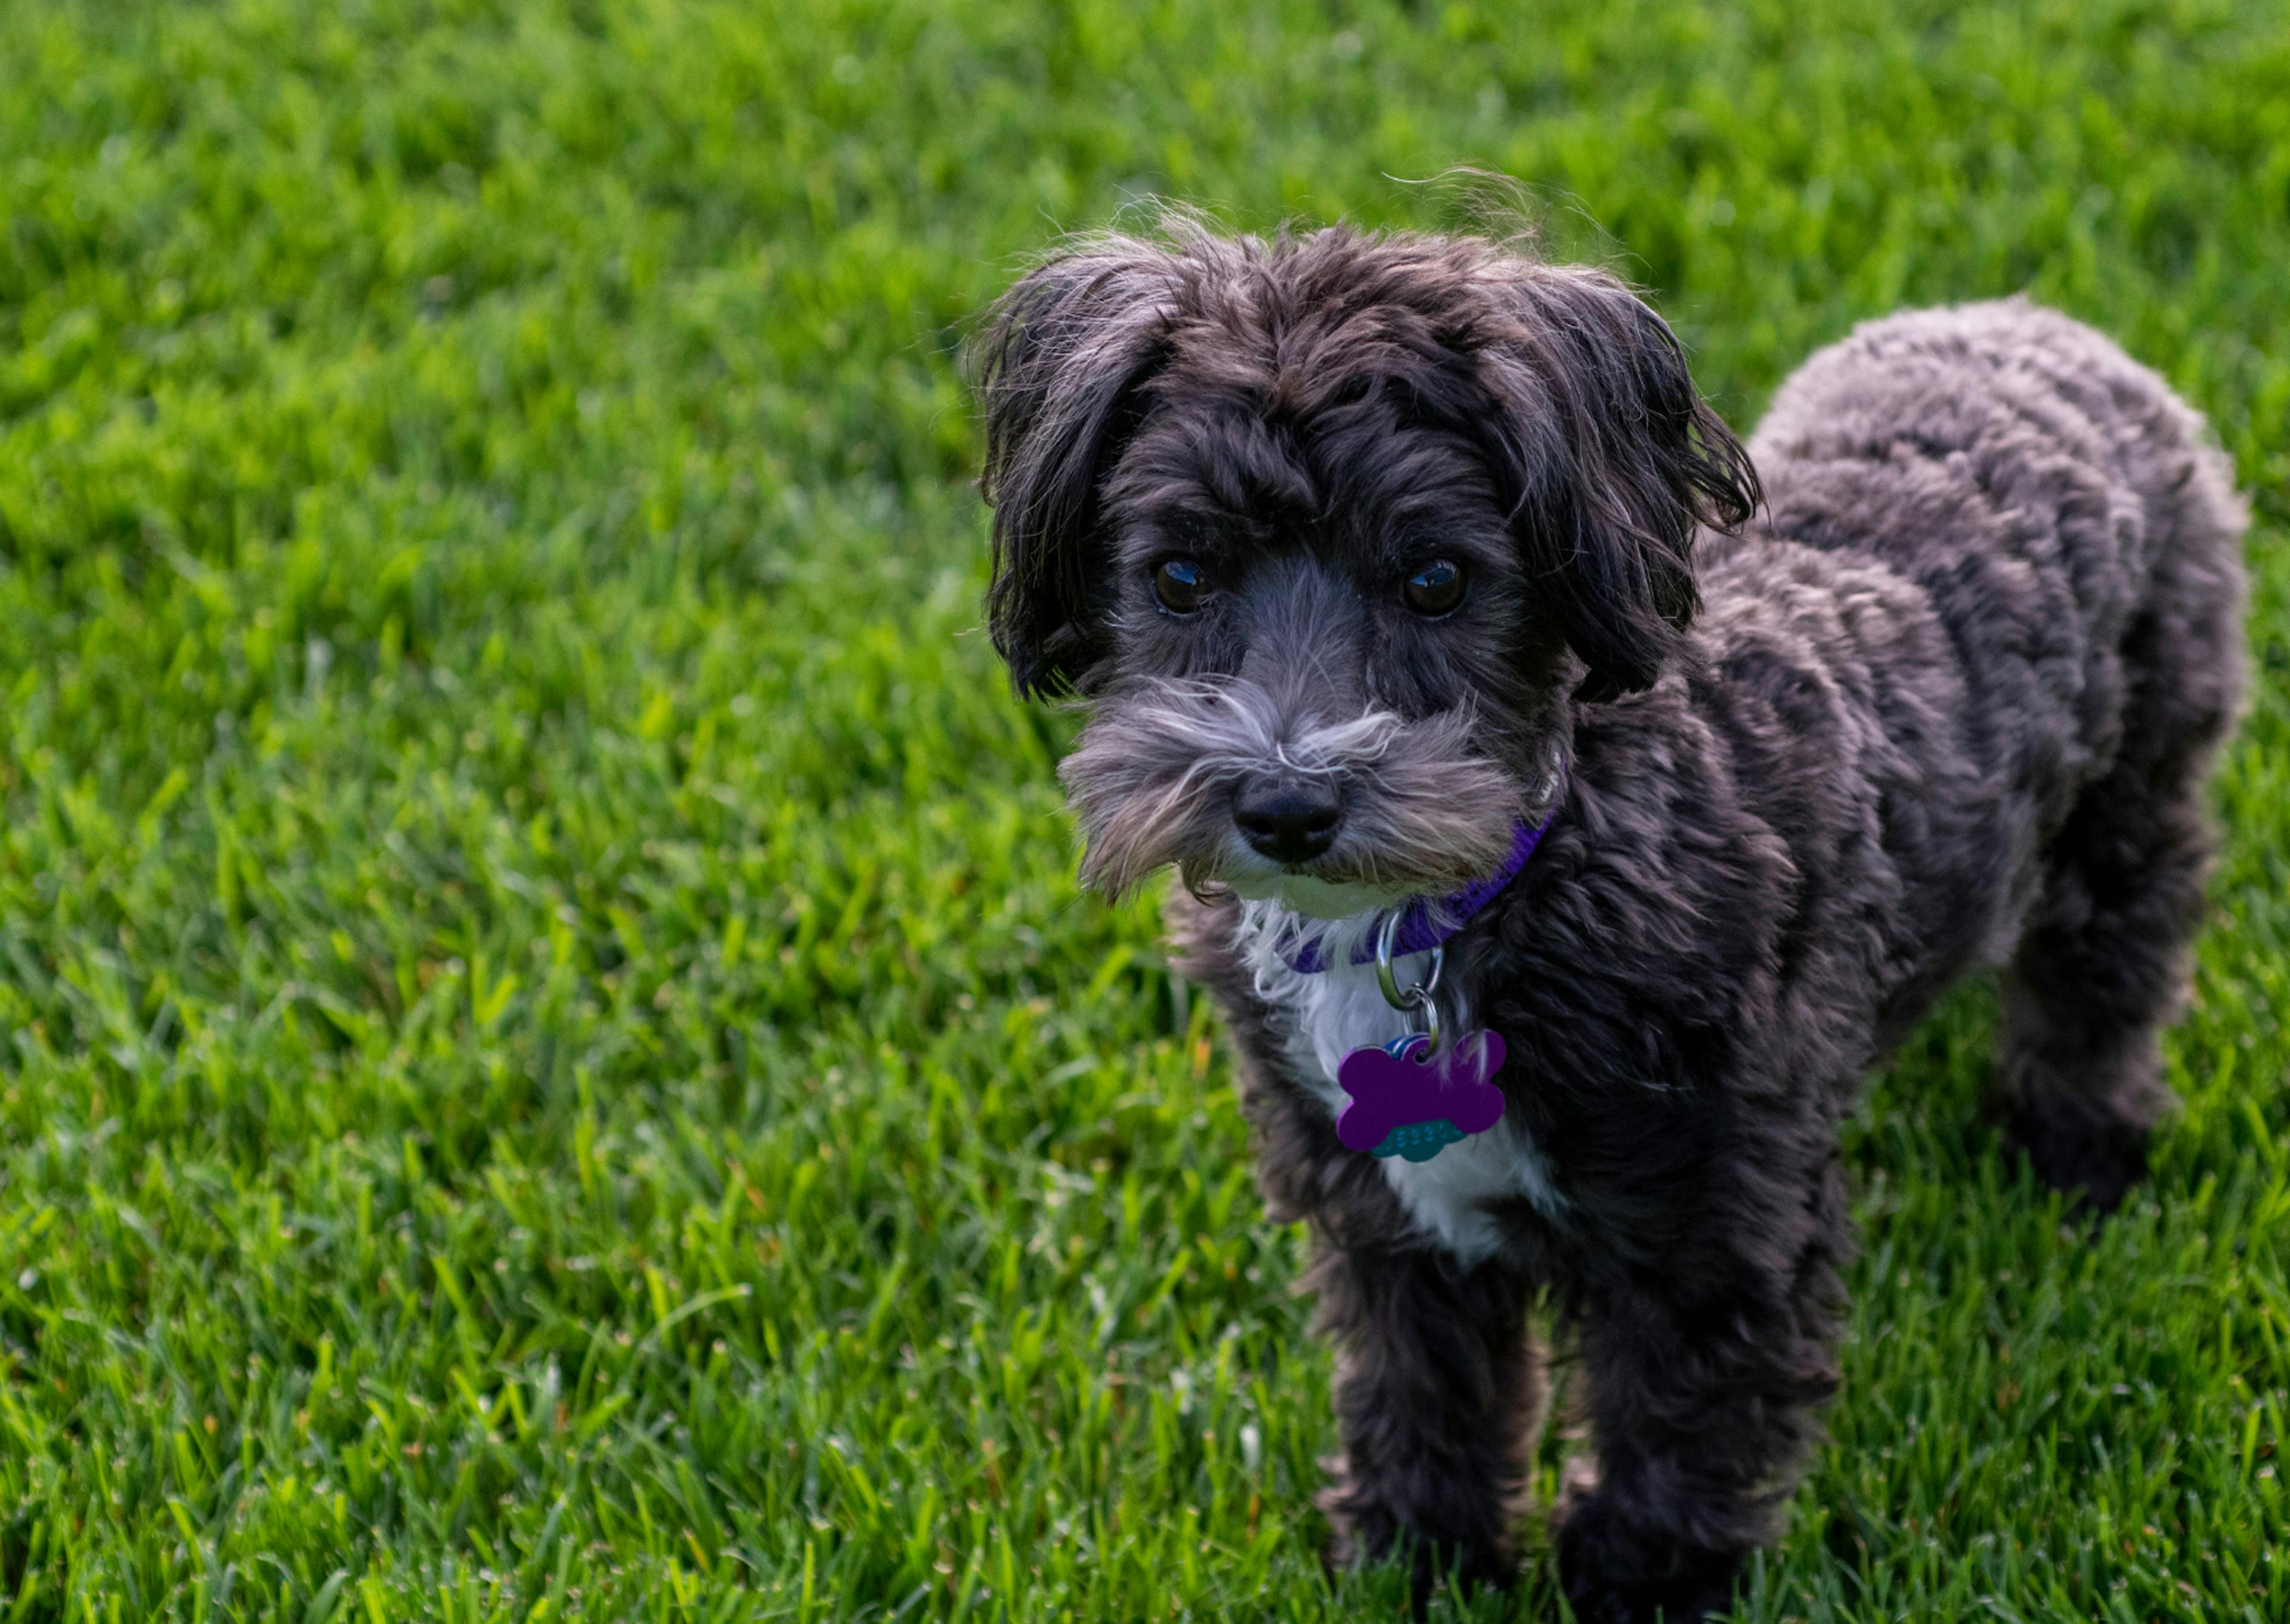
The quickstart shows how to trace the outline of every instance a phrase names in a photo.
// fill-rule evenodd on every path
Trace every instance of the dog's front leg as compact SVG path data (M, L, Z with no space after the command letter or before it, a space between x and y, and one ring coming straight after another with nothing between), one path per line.
M1847 1245L1842 1179L1833 1161L1790 1199L1781 1180L1766 1188L1777 1208L1746 1231L1717 1221L1742 1211L1712 1211L1679 1226L1668 1268L1628 1268L1589 1287L1580 1329L1581 1364L1597 1452L1595 1484L1562 1507L1558 1542L1560 1578L1577 1617L1587 1624L1688 1624L1726 1607L1746 1553L1769 1538L1815 1434L1818 1407L1833 1394L1844 1298L1836 1269Z
M1321 1237L1312 1282L1318 1293L1319 1325L1336 1343L1335 1402L1343 1450L1321 1503L1333 1524L1332 1561L1379 1560L1404 1545L1411 1551L1418 1601L1451 1572L1465 1582L1509 1583L1517 1572L1511 1529L1522 1500L1527 1457L1542 1396L1542 1371L1525 1324L1530 1286L1519 1274L1493 1262L1465 1271L1442 1253L1427 1250L1343 1249Z

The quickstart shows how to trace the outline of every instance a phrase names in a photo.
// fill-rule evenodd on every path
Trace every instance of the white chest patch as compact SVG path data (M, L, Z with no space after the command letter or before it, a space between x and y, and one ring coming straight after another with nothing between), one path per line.
M1295 945L1299 917L1275 902L1245 902L1238 945L1260 995L1283 1017L1286 1052L1297 1078L1316 1089L1333 1117L1348 1100L1336 1078L1340 1062L1351 1049L1385 1043L1411 1030L1407 1019L1382 997L1373 964L1350 964L1351 944L1366 939L1381 916L1374 913L1326 925L1323 953L1333 967L1310 975L1290 969L1281 949ZM1546 1156L1508 1116L1492 1129L1449 1145L1429 1160L1415 1164L1397 1156L1381 1159L1382 1172L1416 1226L1469 1267L1500 1250L1501 1233L1487 1208L1497 1201L1523 1197L1548 1217L1558 1218L1567 1204L1553 1181ZM1420 983L1429 970L1429 954L1397 957L1393 966L1402 986ZM1445 1006L1458 1033L1469 1028L1469 1010Z

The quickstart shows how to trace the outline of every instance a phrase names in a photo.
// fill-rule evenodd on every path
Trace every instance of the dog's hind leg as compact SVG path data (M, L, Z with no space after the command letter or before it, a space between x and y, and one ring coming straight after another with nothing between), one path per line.
M1332 1562L1376 1560L1409 1547L1419 1608L1431 1588L1451 1574L1464 1582L1507 1585L1517 1576L1511 1529L1521 1508L1528 1456L1543 1396L1543 1372L1525 1322L1531 1288L1519 1274L1491 1261L1466 1272L1429 1251L1341 1250L1323 1240L1311 1280L1318 1294L1318 1324L1337 1344L1335 1396L1343 1450L1321 1503L1333 1525Z
M2185 995L2212 841L2205 804L2206 772L2239 704L2241 575L2235 551L2240 522L2231 500L2198 476L2187 488L2177 532L2156 573L2148 610L2134 621L2120 651L2129 686L2120 750L2107 774L2083 792L2047 851L2044 884L2006 970L1992 1097L2008 1140L2047 1182L2110 1211L2144 1171L2149 1130L2172 1097L2163 1077L2159 1035Z
M2057 1188L2076 1191L2100 1211L2111 1210L2144 1172L2149 1130L2172 1098L2161 1074L2159 1033L2174 1009L2186 980L2187 946L2198 916L2206 843L2198 811L2190 797L2139 807L2141 827L2126 830L2127 807L2092 820L2106 828L2069 828L2073 856L2056 868L2007 973L1992 1092L2010 1148L2025 1154L2038 1175Z

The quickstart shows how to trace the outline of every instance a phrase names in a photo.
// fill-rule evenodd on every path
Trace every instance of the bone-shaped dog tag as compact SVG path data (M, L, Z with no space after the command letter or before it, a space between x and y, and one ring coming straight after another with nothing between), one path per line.
M1383 1045L1352 1049L1340 1062L1336 1080L1349 1098L1336 1124L1339 1140L1346 1148L1381 1157L1397 1156L1416 1163L1429 1160L1451 1143L1492 1128L1501 1117L1505 1104L1501 1091L1491 1082L1505 1057L1503 1039L1493 1031L1467 1032L1440 1054L1431 1055L1429 1037L1416 1033Z

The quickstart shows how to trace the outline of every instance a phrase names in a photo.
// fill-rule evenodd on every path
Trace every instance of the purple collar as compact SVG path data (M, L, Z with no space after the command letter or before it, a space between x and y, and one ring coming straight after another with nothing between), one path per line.
M1493 873L1436 900L1418 897L1405 908L1393 947L1395 957L1437 948L1458 932L1522 870L1556 815L1556 805L1540 826L1517 825L1509 854ZM1285 956L1291 970L1304 974L1319 973L1331 967L1321 956L1319 937L1308 939L1295 954ZM1371 936L1355 948L1349 963L1358 966L1376 961L1375 943Z

